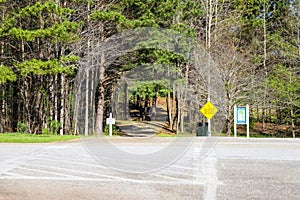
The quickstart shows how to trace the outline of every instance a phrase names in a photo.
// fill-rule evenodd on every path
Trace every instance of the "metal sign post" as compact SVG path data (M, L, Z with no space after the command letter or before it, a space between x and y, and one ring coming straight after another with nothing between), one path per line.
M218 108L216 108L209 100L200 110L200 111L208 120L208 135L211 136L211 121L210 121L213 116L218 112Z

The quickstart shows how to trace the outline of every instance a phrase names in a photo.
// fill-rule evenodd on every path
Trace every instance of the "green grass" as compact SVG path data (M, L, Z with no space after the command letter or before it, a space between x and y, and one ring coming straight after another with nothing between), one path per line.
M69 135L62 135L64 136L56 135L47 135L43 134L39 135L33 134L13 133L1 133L0 136L0 143L46 143L57 142L66 141L79 138L79 136Z
M159 133L157 134L156 135L156 136L161 137L177 137L177 135L173 134Z

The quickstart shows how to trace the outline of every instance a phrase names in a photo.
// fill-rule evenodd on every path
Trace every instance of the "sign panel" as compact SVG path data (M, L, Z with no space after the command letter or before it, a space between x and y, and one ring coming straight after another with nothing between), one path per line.
M247 116L246 107L237 107L236 112L237 112L236 114L237 118L236 120L236 124L247 124Z
M237 105L234 105L234 137L237 137L237 124L246 124L247 130L247 138L251 137L250 136L249 125L249 105L247 104L246 106L242 106L238 107Z
M106 118L106 124L109 124L109 135L112 136L112 125L115 124L115 118L112 118L112 113L110 113L109 118Z
M106 124L115 124L115 118L106 118Z
M200 111L207 119L211 119L218 111L218 107L217 109L209 100L200 110Z

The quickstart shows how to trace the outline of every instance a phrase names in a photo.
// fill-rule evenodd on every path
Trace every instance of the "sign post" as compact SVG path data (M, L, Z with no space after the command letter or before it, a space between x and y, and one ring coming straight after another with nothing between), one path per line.
M208 120L208 133L210 137L211 135L211 128L210 119L218 112L218 108L216 108L209 100L200 110L200 111Z
M246 124L247 128L247 138L249 138L249 106L248 104L245 106L239 106L234 105L234 137L237 137L237 129L236 125L239 124Z
M110 113L109 118L106 118L106 124L109 124L109 136L112 136L112 125L115 124L115 118L112 118L112 113Z

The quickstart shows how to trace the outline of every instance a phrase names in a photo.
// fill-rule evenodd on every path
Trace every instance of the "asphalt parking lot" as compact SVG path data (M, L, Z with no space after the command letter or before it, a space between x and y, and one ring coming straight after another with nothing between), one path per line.
M125 199L270 199L299 199L300 193L300 139L275 139L215 138L211 140L204 138L194 138L181 155L173 159L171 154L182 147L182 141L175 141L169 138L155 138L138 140L133 138L116 137L107 141L126 154L119 156L112 153L111 147L103 145L99 148L90 148L91 143L86 143L79 140L70 142L45 144L0 144L0 199L6 200L15 199ZM149 155L158 155L159 159L150 157ZM169 148L169 152L163 150ZM138 155L132 157L126 155ZM161 166L156 163L161 162ZM148 169L143 171L138 169Z

